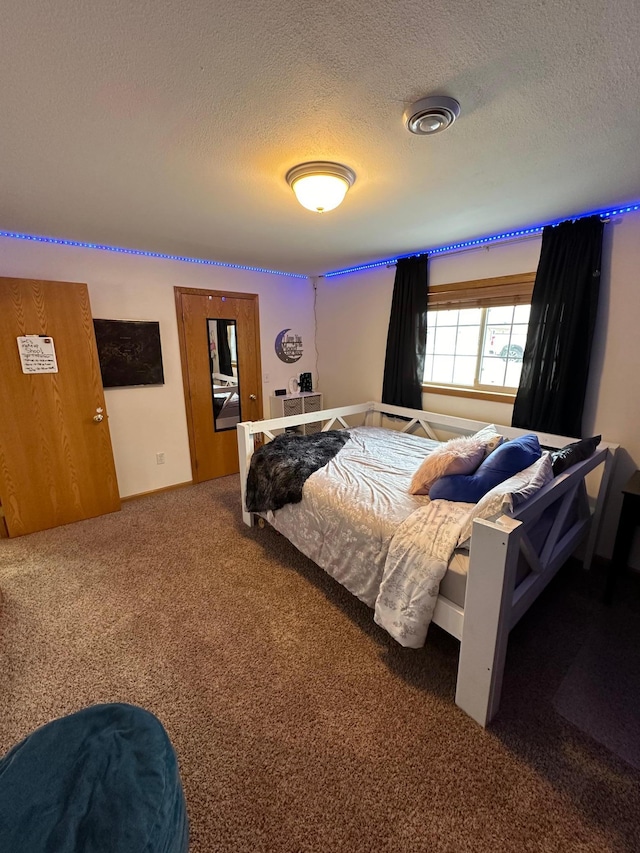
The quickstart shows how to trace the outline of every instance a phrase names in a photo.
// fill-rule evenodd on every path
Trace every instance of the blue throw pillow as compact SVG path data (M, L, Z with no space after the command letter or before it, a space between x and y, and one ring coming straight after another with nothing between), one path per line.
M432 500L441 499L461 502L476 503L489 491L497 485L537 461L541 455L541 448L537 436L532 433L505 442L490 454L472 475L453 475L442 477L431 487L429 495Z

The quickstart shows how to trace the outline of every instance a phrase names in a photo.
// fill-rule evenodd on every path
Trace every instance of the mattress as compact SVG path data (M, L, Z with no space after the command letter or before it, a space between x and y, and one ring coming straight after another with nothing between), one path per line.
M444 577L440 583L440 595L446 598L462 608L464 608L467 578L469 569L470 557L468 549L456 549L453 554ZM553 523L556 513L556 507L552 504L541 516L537 523L533 526L529 534L529 539L536 553L540 552ZM516 579L516 587L530 574L530 566L521 555L518 564ZM575 516L575 506L574 511L569 513L568 525L574 522Z
M465 549L456 549L450 561L445 575L440 584L440 595L454 603L464 609L464 603L466 591L466 585L470 560L469 551Z

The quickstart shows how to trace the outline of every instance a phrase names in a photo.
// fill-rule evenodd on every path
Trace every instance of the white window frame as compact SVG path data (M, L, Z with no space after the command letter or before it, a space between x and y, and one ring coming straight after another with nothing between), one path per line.
M429 288L428 299L428 311L473 308L487 308L491 307L530 304L536 272L518 274L435 286ZM517 390L506 386L499 389L477 383L473 387L452 384L423 382L423 392L480 398L507 402L513 400ZM476 371L477 380L486 324L486 312L484 312L479 338Z

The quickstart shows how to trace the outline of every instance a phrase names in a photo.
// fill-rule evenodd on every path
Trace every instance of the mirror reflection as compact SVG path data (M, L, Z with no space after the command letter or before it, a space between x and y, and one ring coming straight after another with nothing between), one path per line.
M208 329L214 422L215 431L233 429L241 420L241 416L237 348L236 320L207 318Z

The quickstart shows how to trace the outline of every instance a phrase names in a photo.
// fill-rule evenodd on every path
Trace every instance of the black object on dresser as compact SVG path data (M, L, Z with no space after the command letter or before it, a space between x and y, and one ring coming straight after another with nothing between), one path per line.
M305 372L300 374L299 381L299 387L301 392L312 392L312 374L309 372Z

